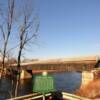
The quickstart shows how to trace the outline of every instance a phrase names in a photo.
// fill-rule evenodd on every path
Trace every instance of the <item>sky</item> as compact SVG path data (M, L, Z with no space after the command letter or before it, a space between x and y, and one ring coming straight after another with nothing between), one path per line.
M41 58L46 58L51 57L49 58L55 57L59 58L62 57L66 57L81 56L96 55L100 55L100 0L37 0L37 2L36 2L39 9L38 11L39 13L40 21L39 38L40 44L41 44L39 48L35 49L34 50L33 56Z
M28 52L25 52L25 56L29 58L60 58L80 56L96 55L100 55L100 12L100 0L35 0L35 6L37 10L37 12L39 16L40 22L40 26L38 34L38 38L37 42L38 46L37 45L33 45L27 49L32 49Z

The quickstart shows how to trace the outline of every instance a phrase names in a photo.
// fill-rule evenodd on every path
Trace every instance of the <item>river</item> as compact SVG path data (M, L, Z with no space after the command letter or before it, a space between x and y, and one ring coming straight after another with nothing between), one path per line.
M76 90L77 89L80 87L81 83L81 73L75 72L60 72L62 73L57 73L51 74L54 78L55 82L55 86L57 91L63 91L71 93L74 93ZM12 81L13 80L10 78L5 78L1 80L0 81L0 100L5 100L5 99L10 97L12 92L13 96L14 94L15 85L14 84L12 87L11 83L13 82L15 84L16 82L16 80ZM22 80L21 79L19 88L18 92L18 95L23 95L27 94L32 93L32 79L28 79L24 80Z

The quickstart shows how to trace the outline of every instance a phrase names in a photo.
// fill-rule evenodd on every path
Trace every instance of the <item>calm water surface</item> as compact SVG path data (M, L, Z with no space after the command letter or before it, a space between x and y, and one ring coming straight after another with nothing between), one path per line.
M76 91L75 90L79 88L81 83L81 73L71 72L64 72L60 73L55 73L51 75L54 77L56 90L59 91L63 91L72 93ZM12 79L10 78L5 78L1 80L0 81L0 100L5 100L5 99L10 97L11 93L14 95L14 92L16 80L12 81ZM32 93L32 79L29 79L25 80L21 80L20 82L20 86L18 91L18 95L23 95L27 94ZM14 83L13 87L12 85L11 87L11 83Z

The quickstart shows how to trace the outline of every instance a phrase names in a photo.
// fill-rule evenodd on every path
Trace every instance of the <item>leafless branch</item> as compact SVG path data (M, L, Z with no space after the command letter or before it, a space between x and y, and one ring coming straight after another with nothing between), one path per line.
M5 33L3 28L4 27L0 25L0 29L4 40L5 42Z
M17 45L11 48L7 51L7 53L11 51L19 46L19 44L17 44Z

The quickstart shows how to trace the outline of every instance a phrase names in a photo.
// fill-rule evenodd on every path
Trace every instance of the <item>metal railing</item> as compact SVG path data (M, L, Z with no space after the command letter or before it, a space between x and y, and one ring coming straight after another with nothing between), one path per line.
M32 93L34 94L30 94L23 96L21 96L13 98L7 99L8 100L36 100L42 98L40 99L45 100L46 95L47 96L50 96L52 94L50 93L44 95L36 93Z
M31 94L23 96L13 98L9 99L6 100L39 100L37 99L41 100L39 99L44 100L45 100L45 97L52 96L52 94L50 93L44 95L36 93L32 93L34 94ZM81 97L76 95L64 92L62 92L63 99L66 100L92 100L84 97Z

